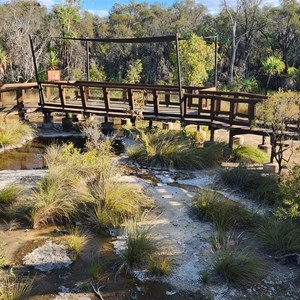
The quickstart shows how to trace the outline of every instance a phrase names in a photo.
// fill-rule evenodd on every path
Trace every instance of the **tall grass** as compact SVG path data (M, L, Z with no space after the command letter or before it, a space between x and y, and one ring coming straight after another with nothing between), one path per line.
M254 170L248 170L245 166L240 166L235 168L229 169L225 169L221 170L220 175L221 179L223 183L244 193L255 199L273 204L278 200L280 196L280 192L278 184L277 177L271 175L267 175L263 174L258 171Z
M29 125L20 121L17 119L11 119L7 117L1 117L0 115L0 146L3 145L8 145L17 144L21 142L24 138L24 137L33 136L34 132L34 129Z
M233 150L233 159L240 162L247 163L256 163L261 164L265 162L268 162L270 159L269 155L263 151L257 148L248 146L239 146Z
M75 260L81 251L82 249L86 244L88 240L88 236L85 232L81 231L76 227L75 229L71 230L70 235L66 236L65 238L69 248L71 250L73 259Z
M0 283L0 299L3 300L23 300L28 299L30 291L31 291L34 280L34 278L32 279L28 277L24 277L20 278L15 275L12 270L11 270L9 275L4 276L1 282Z
M259 283L262 278L266 275L266 265L261 258L254 254L248 249L239 250L237 249L227 249L217 253L217 256L214 262L214 267L217 273L221 275L225 280L238 286L247 287Z
M205 220L213 222L217 229L221 231L229 229L234 227L247 228L252 227L252 214L245 208L241 205L232 201L217 193L208 191L206 191L197 194L194 198L193 203L193 207L199 218Z
M40 225L60 223L71 221L74 216L78 213L77 211L80 198L76 189L76 181L68 177L68 173L64 170L58 168L58 169L51 170L48 176L38 183L37 191L33 195L35 203L32 213L32 218L33 226L37 227Z
M200 148L194 145L191 139L180 132L169 132L160 131L152 133L146 133L141 132L140 139L140 144L128 148L127 153L131 159L141 164L156 167L163 167L167 168L171 167L183 169L201 169L205 167L211 167L217 165L222 160L224 144L218 143L213 144L206 148Z
M300 227L298 223L295 223L288 219L284 220L273 217L266 218L258 227L257 232L258 236L261 238L265 245L275 252L276 255L282 255L292 253L300 253Z
M123 267L131 268L138 265L146 264L153 255L157 250L157 243L152 236L150 232L150 228L148 226L139 224L135 219L129 219L126 224L126 248L122 251L121 256L123 263Z
M136 185L132 185L123 183L117 183L109 178L103 181L99 180L90 187L90 201L93 205L89 215L89 221L92 226L97 229L104 229L108 227L120 228L120 226L127 218L138 215L141 213L143 207L151 206L151 202Z

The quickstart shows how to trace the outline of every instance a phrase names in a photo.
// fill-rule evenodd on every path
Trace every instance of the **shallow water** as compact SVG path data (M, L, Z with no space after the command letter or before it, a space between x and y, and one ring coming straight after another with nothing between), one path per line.
M59 143L57 144L73 142L76 147L80 148L84 148L84 138L80 137L62 137L50 138L40 137L36 138L20 148L3 152L4 153L0 153L0 170L22 170L41 169L46 167L43 155L47 146L53 143Z

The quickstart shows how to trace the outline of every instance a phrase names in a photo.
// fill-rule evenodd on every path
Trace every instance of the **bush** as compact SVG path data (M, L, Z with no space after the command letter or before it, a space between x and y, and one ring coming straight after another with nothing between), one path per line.
M192 144L191 139L180 132L169 132L159 131L151 134L147 133L148 134L141 133L140 139L142 144L127 148L127 153L131 159L143 165L146 165L154 167L163 167L167 168L172 167L182 169L201 169L205 167L211 167L217 165L221 160L223 156L223 152L224 144L219 143L215 143L206 148L200 148Z
M10 119L6 117L0 117L0 145L11 145L20 143L24 138L25 137L33 136L34 134L34 129L29 125L20 121L17 119Z
M229 169L225 169L220 171L220 176L223 182L231 188L235 188L255 199L267 202L273 204L280 198L280 193L278 184L277 177L269 175L265 175L255 170L249 170L243 166L238 166L240 167Z
M298 167L291 171L291 173L288 177L284 177L280 184L280 189L281 195L283 200L280 206L277 208L276 215L282 218L291 218L295 220L299 220L300 216L300 168Z
M196 195L194 198L193 205L194 209L198 215L201 219L213 222L217 229L221 231L226 230L230 228L235 227L249 228L252 224L252 216L250 212L245 208L241 205L230 200L215 192L206 191Z
M240 250L234 249L226 249L228 250L221 251L217 253L217 257L214 263L214 267L217 273L223 277L229 282L243 287L247 287L260 282L261 279L265 276L265 272L266 264L257 256L252 253L247 249Z
M282 255L292 253L300 253L300 229L299 224L297 224L288 219L284 220L278 219L274 217L270 217L265 219L263 223L258 226L257 231L258 236L261 238L265 245L274 251L276 255Z
M247 163L256 163L261 164L265 162L268 162L270 159L269 155L263 151L257 148L248 146L239 146L233 150L233 159L236 161Z

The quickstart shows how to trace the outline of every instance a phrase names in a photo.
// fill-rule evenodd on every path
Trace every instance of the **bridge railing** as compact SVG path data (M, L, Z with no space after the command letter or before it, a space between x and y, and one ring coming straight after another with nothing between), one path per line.
M59 82L42 82L43 100L39 105L44 112L48 112L93 113L104 116L111 117L128 117L136 114L142 111L142 113L145 119L169 120L182 120L189 123L208 124L224 124L228 126L241 125L250 126L255 118L255 114L256 104L266 99L266 96L247 93L233 92L225 92L217 91L213 88L205 88L197 86L183 86L183 96L181 100L179 96L178 86L166 85L127 84L100 82L91 82L81 81L65 82L61 81ZM24 92L28 89L36 89L37 85L33 83L31 84L17 84L10 87L0 88L0 95L7 93L14 93L18 108L24 107ZM1 101L0 105L4 106L5 102Z

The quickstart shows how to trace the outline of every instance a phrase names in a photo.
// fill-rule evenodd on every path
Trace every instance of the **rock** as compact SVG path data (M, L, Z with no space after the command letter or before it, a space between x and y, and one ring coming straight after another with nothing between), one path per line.
M67 268L71 265L72 261L67 255L67 247L64 245L58 245L49 240L48 239L44 245L35 249L30 253L26 255L23 259L23 264L27 266L31 266L37 270L44 272L49 272L54 269L60 269Z
M278 173L278 165L275 163L264 163L263 166L263 172L267 173L274 174Z
M175 291L166 291L166 295L169 296L173 296L174 295L178 293Z

